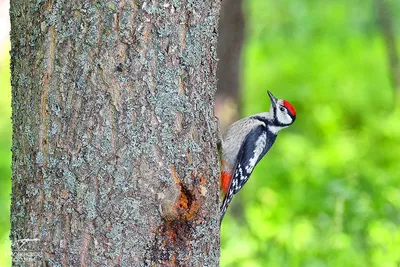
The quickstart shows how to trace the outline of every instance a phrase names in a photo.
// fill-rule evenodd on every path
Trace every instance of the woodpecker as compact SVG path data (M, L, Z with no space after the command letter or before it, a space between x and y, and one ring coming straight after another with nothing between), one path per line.
M224 196L222 204L220 208L221 214L221 223L228 206L234 195L238 193L248 180L254 168L257 164L269 150L274 143L280 130L288 127L296 120L296 110L288 101L284 100L278 99L268 90L268 94L271 101L269 112L265 112L257 114L238 120L229 126L222 137L220 137L219 144L222 150L221 157L221 189Z

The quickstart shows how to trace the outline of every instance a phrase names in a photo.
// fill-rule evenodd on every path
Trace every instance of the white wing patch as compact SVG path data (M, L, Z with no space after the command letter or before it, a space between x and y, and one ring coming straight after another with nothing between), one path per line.
M242 175L241 170L241 166L239 163L237 169L239 169L240 173L241 177ZM239 174L239 172L236 172L235 177L237 178Z
M255 166L258 160L266 145L266 141L267 137L266 133L263 133L258 139L255 144L255 148L253 152L253 156L249 161L248 165L245 168L247 173L250 174Z
M243 172L241 167L238 168L240 176L240 180L242 180L246 179L246 176L243 175Z

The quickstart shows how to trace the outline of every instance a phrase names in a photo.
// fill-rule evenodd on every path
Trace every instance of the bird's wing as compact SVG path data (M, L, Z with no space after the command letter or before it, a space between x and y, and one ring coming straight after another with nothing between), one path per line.
M233 197L244 185L248 180L253 170L256 165L265 154L272 145L274 140L275 140L276 136L272 136L273 140L267 140L272 137L267 133L265 126L261 125L253 129L246 137L238 153L234 167L232 173L232 178L229 185L228 190L224 198L220 209L221 211L221 222L229 204Z

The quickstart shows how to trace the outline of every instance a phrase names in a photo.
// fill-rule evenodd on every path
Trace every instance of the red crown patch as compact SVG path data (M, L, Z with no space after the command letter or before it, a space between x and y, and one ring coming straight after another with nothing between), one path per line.
M291 105L288 101L284 100L283 99L283 104L290 112L293 116L296 116L296 111L292 104Z

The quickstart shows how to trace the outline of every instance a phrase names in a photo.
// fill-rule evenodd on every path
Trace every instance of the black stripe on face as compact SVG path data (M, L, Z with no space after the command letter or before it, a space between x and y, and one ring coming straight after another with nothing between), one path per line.
M274 122L274 126L280 126L284 127L289 126L293 123L293 119L291 123L282 123L277 120L275 121Z
M264 123L265 128L267 125L271 125L271 121L266 118L259 116L252 116L253 119L258 120Z

